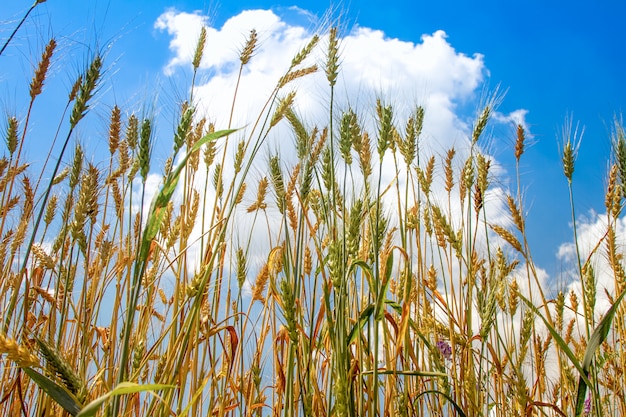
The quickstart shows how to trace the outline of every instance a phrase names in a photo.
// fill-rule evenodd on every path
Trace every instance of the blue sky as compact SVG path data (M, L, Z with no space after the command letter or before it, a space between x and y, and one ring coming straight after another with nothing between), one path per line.
M624 2L603 0L593 3L578 1L473 2L461 1L388 1L383 3L368 1L345 2L336 7L348 33L356 27L383 31L384 37L418 45L441 29L446 39L436 45L453 48L455 61L462 55L481 64L481 82L493 89L498 84L507 92L499 110L505 116L523 108L527 112L524 119L534 137L523 158L522 170L531 247L535 258L551 276L557 276L560 267L555 255L561 244L571 240L570 217L567 186L561 168L557 137L567 113L586 127L580 148L574 183L578 214L588 215L592 209L603 213L603 200L612 118L626 107L626 85L623 74L626 62L626 27L622 21L626 8ZM102 91L103 101L130 101L152 95L155 84L167 88L190 74L175 68L170 76L163 72L177 52L170 49L171 33L155 28L155 23L166 11L192 13L210 16L207 23L218 30L230 18L250 9L270 10L288 24L312 29L315 22L290 7L295 6L320 19L331 4L325 2L294 0L248 1L147 1L99 0L95 1L49 0L39 6L0 60L0 105L14 111L22 111L17 83L27 86L42 46L52 34L61 40L62 51L76 69L83 67L87 54L84 48L96 45L107 50L112 86ZM504 124L494 128L491 152L505 170L513 174L512 131ZM3 5L0 14L0 39L4 40L31 3L19 0ZM70 76L56 73L59 94L65 94ZM455 99L462 101L480 96L479 85L473 92ZM243 44L243 37L233 40L233 49ZM100 123L105 123L107 109L103 106ZM386 60L384 54L369 57L374 60ZM595 220L592 215L587 222L591 226ZM174 115L163 115L170 122ZM434 80L435 91L440 84Z

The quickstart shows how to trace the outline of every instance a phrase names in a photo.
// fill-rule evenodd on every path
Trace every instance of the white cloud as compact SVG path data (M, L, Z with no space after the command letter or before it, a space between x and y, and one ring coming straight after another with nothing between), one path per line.
M518 109L513 111L508 114L504 114L499 112L494 112L493 118L497 121L502 124L507 124L515 126L520 125L524 128L525 134L525 139L531 139L533 138L530 127L526 121L526 117L528 113L528 109Z
M197 13L186 13L178 12L174 9L170 9L159 17L155 23L154 28L161 30L166 30L168 34L173 37L170 43L170 49L175 52L175 57L172 58L165 69L166 74L171 74L174 67L192 62L195 49L202 26L207 24L208 18ZM179 29L184 28L184 30Z
M438 92L445 93L450 99L470 96L483 79L484 64L482 55L478 54L471 58L456 51L446 40L446 33L440 30L431 35L423 35L419 44L387 38L382 31L365 28L359 28L345 38L345 53L343 71L346 71L346 78L365 83L368 87L406 91L407 83L409 87L408 92L426 87L434 93ZM415 99L415 97L403 97L409 99Z

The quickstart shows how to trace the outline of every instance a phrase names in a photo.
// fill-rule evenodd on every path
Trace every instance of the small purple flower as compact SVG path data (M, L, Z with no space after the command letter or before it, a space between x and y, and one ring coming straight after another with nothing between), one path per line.
M441 340L437 341L436 345L441 355L447 360L451 360L452 356L452 349L450 345L444 340Z
M584 401L584 405L583 412L585 416L589 415L590 411L591 413L591 407L592 405L591 400L591 396L590 396Z

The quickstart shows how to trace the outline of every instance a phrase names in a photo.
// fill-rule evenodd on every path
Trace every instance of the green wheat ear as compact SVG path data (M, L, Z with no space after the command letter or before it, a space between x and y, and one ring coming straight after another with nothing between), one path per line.
M73 394L79 396L84 396L86 387L85 383L68 363L60 352L54 347L49 345L40 338L35 338L40 352L46 360L49 367L53 372L58 375L63 382L65 387Z

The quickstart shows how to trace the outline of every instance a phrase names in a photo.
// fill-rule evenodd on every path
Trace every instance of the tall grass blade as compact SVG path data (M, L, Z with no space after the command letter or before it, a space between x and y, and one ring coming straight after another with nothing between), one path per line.
M50 398L58 404L72 416L76 416L81 410L81 405L75 396L65 388L32 368L23 368L24 372L46 393L50 396Z
M365 326L369 320L375 310L375 306L373 304L369 304L361 313L358 321L353 327L349 334L348 341L348 345L354 343L357 339L361 331Z
M88 404L75 416L78 417L94 417L98 411L105 402L109 399L116 396L125 395L143 392L149 392L175 388L171 385L161 384L151 384L141 385L129 382L122 382L109 392L99 397Z

